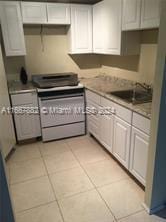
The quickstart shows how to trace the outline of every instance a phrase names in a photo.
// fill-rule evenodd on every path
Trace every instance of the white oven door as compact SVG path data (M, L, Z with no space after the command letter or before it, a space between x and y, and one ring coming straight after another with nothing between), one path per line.
M40 104L40 108L41 122L42 128L57 126L74 123L85 121L85 116L84 111L85 107L84 100L84 96L72 96L74 97L56 98L52 97L48 97L40 98L39 102Z

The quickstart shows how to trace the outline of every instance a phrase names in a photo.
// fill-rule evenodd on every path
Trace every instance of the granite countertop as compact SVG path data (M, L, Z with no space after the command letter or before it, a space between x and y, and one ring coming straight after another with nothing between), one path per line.
M23 93L34 92L36 91L36 87L34 86L33 86L32 82L29 82L25 85L24 85L19 81L13 81L8 83L9 90L9 94L19 94Z
M147 118L151 119L151 103L146 103L135 105L128 103L123 100L116 97L110 94L110 92L129 89L133 89L135 82L105 75L101 75L93 78L80 78L80 82L88 89L114 102L142 115ZM9 89L9 93L12 94L18 94L22 93L35 92L37 87L33 86L32 82L28 82L28 84L24 85L20 83L22 82L17 81L13 81L8 83Z
M114 96L109 93L115 91L124 90L133 89L135 82L117 78L116 77L112 77L105 75L101 75L103 76L99 76L92 78L81 78L80 81L85 87L86 88L106 98L135 112L147 118L151 119L151 107L152 103L145 103L134 105Z

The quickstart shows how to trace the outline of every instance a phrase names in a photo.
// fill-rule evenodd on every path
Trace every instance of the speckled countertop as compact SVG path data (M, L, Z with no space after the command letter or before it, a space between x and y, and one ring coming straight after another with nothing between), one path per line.
M135 82L130 81L113 77L112 77L105 75L101 75L93 78L80 78L80 82L88 89L112 101L125 107L142 115L150 119L151 117L151 103L146 103L135 105L130 104L132 103L128 103L123 100L116 97L110 94L110 92L128 89L132 89L135 83ZM18 94L23 93L32 92L36 91L36 87L30 82L26 85L21 84L19 81L8 82L9 89L9 93L12 94Z
M105 75L101 75L103 76L99 76L92 78L81 78L80 81L85 87L86 88L114 102L142 115L147 118L151 119L151 107L152 103L144 103L136 105L134 105L130 103L125 102L123 99L120 99L110 94L110 92L129 89L133 89L135 82L130 81L113 77L112 77Z
M21 82L19 81L11 81L13 82L8 82L9 92L9 94L16 94L25 93L32 92L36 91L36 87L34 86L33 85L31 82L29 82L25 85L21 84Z

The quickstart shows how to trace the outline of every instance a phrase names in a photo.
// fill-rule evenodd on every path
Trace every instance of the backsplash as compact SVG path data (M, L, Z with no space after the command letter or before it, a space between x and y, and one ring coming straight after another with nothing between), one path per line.
M59 72L69 72L69 71L78 73L80 77L93 77L97 75L104 74L134 81L143 82L149 83L149 84L153 83L153 79L155 71L155 67L157 50L157 44L158 30L152 30L142 31L141 34L142 37L141 52L140 56L118 56L96 55L91 54L85 55L72 55L72 56L68 54L67 39L67 31L65 27L44 27L43 44L44 42L44 51L43 51L41 42L40 31L40 26L29 26L24 28L26 43L27 53L28 54L24 57L5 58L5 62L6 70L9 79L19 78L18 74L21 66L25 66L30 79L32 74L54 73Z

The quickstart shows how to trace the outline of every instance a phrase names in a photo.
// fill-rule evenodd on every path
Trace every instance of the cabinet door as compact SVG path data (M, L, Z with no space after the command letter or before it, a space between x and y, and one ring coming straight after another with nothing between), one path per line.
M114 120L114 116L112 115L101 115L100 128L100 141L107 150L112 153L113 145L113 134Z
M47 23L47 18L46 7L46 3L32 2L21 2L22 13L23 21L24 24L43 24Z
M105 0L99 3L98 3L93 6L93 22L94 26L93 27L93 45L94 49L93 49L95 53L109 54L114 55L120 55L121 53L121 36L122 16L122 0Z
M130 141L130 137L131 127L129 124L117 117L115 117L114 126L114 135L113 150L113 154L121 163L123 165L128 169L129 167L129 157Z
M47 6L48 23L49 24L70 24L70 6L69 4L53 3L48 3Z
M93 6L93 52L96 53L104 53L104 49L103 32L103 19L104 11L103 2L100 2L94 5Z
M88 132L93 135L93 136L99 140L100 140L100 114L99 116L98 112L100 108L101 107L97 104L91 101L88 101L87 105L88 109L90 109L92 112L92 113L87 114L88 128ZM94 111L94 114L93 112Z
M136 30L140 28L141 11L141 0L123 0L123 30Z
M142 29L147 28L154 28L159 27L160 19L160 6L161 0L142 0L142 4L141 19L141 27Z
M8 1L10 2L0 2L0 13L1 25L3 37L4 44L6 55L7 56L21 56L26 55L25 44L23 28L22 22L21 13L19 2L14 2Z
M71 5L71 25L69 30L70 46L70 52L71 54L75 54L80 53L78 54L85 53L92 53L92 6L86 5Z
M16 128L17 137L18 141L19 141L32 138L36 137L34 135L35 132L34 131L35 124L34 126L34 117L33 119L32 115L28 114L15 114L14 117ZM22 107L31 107L34 105L32 104L29 104L25 105L20 106Z
M146 177L147 167L148 153L149 141L149 137L148 135L133 127L132 130L131 148L130 161L130 171L144 186L146 183Z
M33 138L40 136L41 136L41 132L39 116L38 114L34 114L22 113L24 114L17 113L19 114L14 114L14 118L15 122L17 137L18 141ZM11 97L13 106L16 110L20 107L27 108L29 111L29 108L34 107L38 107L37 94L35 93L26 93L28 94L24 94L12 95Z
M103 1L104 12L103 24L102 32L103 30L103 37L102 41L104 41L104 50L105 54L120 55L121 53L121 36L122 18L122 0L107 0ZM99 30L100 32L100 28L99 26Z

